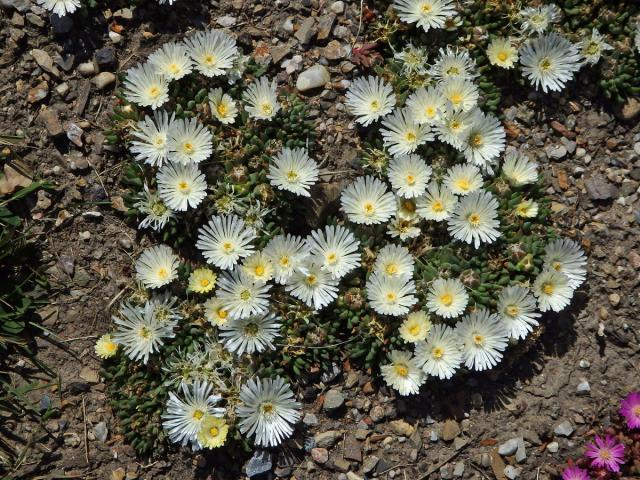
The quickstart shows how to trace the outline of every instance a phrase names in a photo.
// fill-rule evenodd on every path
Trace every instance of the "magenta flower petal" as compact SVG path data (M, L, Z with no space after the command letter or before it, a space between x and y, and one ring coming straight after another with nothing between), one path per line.
M609 435L604 438L596 436L593 442L586 446L585 456L592 459L591 466L597 468L604 468L611 472L620 472L620 465L624 465L624 454L625 452L624 445L616 441L613 436Z
M562 478L564 480L591 480L586 470L576 466L572 467L568 467L563 471Z
M621 402L620 413L625 419L629 429L640 429L640 392L630 392Z

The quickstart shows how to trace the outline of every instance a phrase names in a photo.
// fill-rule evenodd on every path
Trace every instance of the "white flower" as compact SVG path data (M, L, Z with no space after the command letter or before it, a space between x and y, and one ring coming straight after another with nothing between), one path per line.
M498 119L493 114L486 114L477 109L470 129L466 134L466 139L463 143L463 153L467 161L475 164L491 172L492 170L490 165L496 161L499 156L505 149L505 132L504 128Z
M349 229L339 225L337 226L325 226L324 230L320 229L312 231L310 235L306 240L308 250L316 262L320 264L322 269L330 272L334 279L338 279L344 276L360 265L359 241L354 236Z
M242 266L244 270L256 283L263 284L269 281L273 277L274 271L274 267L271 259L266 256L264 252L257 252L246 258Z
M244 55L241 53L239 53L234 62L232 68L227 71L227 80L229 85L232 85L242 78L242 76L246 70L248 64L251 57L248 55Z
M219 281L219 289L217 295L228 312L231 319L244 318L265 313L269 305L269 299L268 292L271 287L269 284L259 285L253 282L252 278L241 269L236 269L230 272L228 271L223 272Z
M435 324L431 330L425 342L417 342L415 349L415 358L418 364L421 365L424 372L429 375L436 376L442 380L451 378L462 362L462 355L456 334L448 326L441 324Z
M191 273L188 280L188 286L187 291L189 291L202 294L207 293L213 290L218 276L209 268L204 267L194 269Z
M430 311L444 318L455 318L462 314L466 308L469 298L464 285L457 279L451 279L437 278L432 283L429 289L426 297L427 307Z
M350 113L357 117L356 121L364 126L368 125L391 112L395 105L396 99L391 86L385 84L383 80L378 77L370 76L368 77L359 77L352 82L347 91L345 103Z
M127 100L144 107L158 108L168 101L169 97L168 90L168 81L166 77L157 73L152 66L148 64L136 66L128 70L126 76L124 83L124 95Z
M443 81L440 85L441 94L447 102L447 108L452 110L453 112L462 111L466 112L471 110L477 106L479 95L478 87L471 81L463 78L453 78Z
M189 207L194 208L198 206L206 196L206 192L207 186L204 174L201 173L196 164L191 164L185 165L179 164L167 163L161 167L157 174L158 194L168 207L177 211L186 211Z
M208 128L198 122L194 117L189 120L183 119L179 119L174 122L169 134L168 142L169 152L169 160L173 162L182 164L199 163L209 158L213 151L212 142L212 135Z
M286 190L298 195L310 197L310 188L318 179L319 169L315 161L309 157L308 152L302 148L295 148L293 149L285 147L274 157L272 157L267 176L271 184L280 190Z
M74 13L81 5L80 0L37 0L37 4L48 10L61 17Z
M460 165L454 165L448 169L442 183L454 194L463 196L481 189L483 185L483 180L481 172L479 168L472 164L464 164Z
M496 314L492 314L487 310L482 308L467 315L456 325L455 332L458 336L462 347L463 360L467 368L479 371L489 370L498 364L502 359L502 353L507 346L509 333Z
M271 120L280 111L281 107L278 101L277 92L277 88L275 80L270 82L266 77L261 77L252 83L243 94L243 99L246 104L245 109L248 113L250 117L259 120Z
M295 271L288 280L285 286L285 290L290 293L293 297L297 298L315 310L320 310L332 302L338 296L338 281L332 277L328 270L323 270L321 264L310 261L306 261L301 265L300 269Z
M241 404L236 407L236 413L239 419L239 428L241 433L256 437L254 443L259 446L266 447L275 447L294 432L292 426L300 420L301 404L296 401L289 385L280 377L261 379L251 379L242 386L239 397Z
M431 86L427 88L423 87L418 89L407 98L406 105L410 112L415 122L422 124L434 125L440 120L441 116L445 110L446 100L443 96L441 90L435 87Z
M417 219L417 215L416 211L418 198L404 198L397 195L396 200L397 207L396 216L406 220L410 220Z
M233 319L221 325L219 329L221 340L227 350L237 355L241 355L244 353L252 354L258 352L275 349L273 341L279 334L281 324L279 322L281 319L272 313L268 314L253 316L242 319Z
M173 252L171 248L165 245L158 245L145 250L136 261L136 276L137 280L141 281L146 288L158 288L168 284L177 278L177 268L179 264L179 259Z
M499 206L498 202L492 194L486 191L476 191L462 198L456 206L451 216L448 220L448 229L450 234L457 239L473 245L477 250L482 242L492 243L502 234L498 229L500 223L497 210Z
M167 402L167 412L162 415L163 427L168 433L170 441L185 446L190 442L196 448L200 447L197 437L205 421L210 417L222 417L225 412L225 408L214 407L223 397L212 393L213 386L206 381L195 380L192 384L181 383L182 399L174 392L169 392L169 398Z
M442 28L449 17L453 17L456 12L454 8L452 0L394 0L393 6L396 10L400 19L404 22L409 23L417 23L417 26L421 27L425 32L432 28Z
M207 77L211 77L223 75L227 70L231 69L238 54L238 50L236 46L236 42L234 38L222 31L213 29L204 31L200 31L191 37L186 39L185 42L188 48L188 53L195 64L195 69Z
M137 129L132 130L132 136L137 140L132 140L130 149L132 153L138 161L143 161L149 165L161 167L168 158L169 152L168 140L170 132L174 125L175 113L170 114L163 110L155 110L153 117L147 116L137 124Z
M402 155L391 158L388 168L388 177L392 187L396 190L398 195L408 198L418 197L424 193L433 170L426 163L422 158L417 155Z
M582 67L582 59L578 47L563 37L555 33L550 33L528 41L520 49L520 59L523 75L529 79L533 86L542 88L543 92L562 90L567 82L573 79L574 74Z
M112 334L103 334L97 341L94 350L97 356L102 359L107 359L112 357L116 355L118 348L118 344L112 340Z
M411 353L399 350L392 350L389 355L389 364L383 365L380 368L382 376L386 383L394 389L398 391L400 395L405 396L418 393L421 385L425 382L425 374L418 365Z
M516 151L510 150L505 155L505 160L502 169L502 173L513 186L517 187L529 184L534 183L538 180L537 163L529 161L528 157L519 155Z
M413 306L417 301L415 285L412 278L405 276L390 276L377 273L373 273L369 278L366 285L367 297L372 308L377 312L384 315L398 316L408 313L411 306Z
M238 113L238 109L235 102L231 96L223 92L222 88L217 88L209 91L208 96L209 106L213 116L224 125L233 124Z
M147 216L138 224L140 229L149 227L155 230L162 230L166 224L171 218L175 218L174 212L164 204L157 193L150 191L148 186L145 182L143 189L138 198L138 200L133 206L142 214Z
M182 317L178 310L176 303L178 302L178 298L174 296L169 292L164 292L162 293L154 293L151 297L145 304L145 308L151 309L158 321L166 323L174 323L180 320Z
M526 32L527 31L540 34L546 31L550 25L558 21L562 12L554 3L537 7L527 7L518 12L520 19L522 29Z
M217 326L221 326L225 324L229 319L229 315L228 308L225 307L224 303L221 299L217 297L213 297L204 303L205 313L205 318L213 325Z
M179 80L191 72L193 68L193 63L189 57L187 48L183 43L170 42L165 44L149 56L148 61L160 75L164 75L168 80Z
M380 129L384 145L393 156L404 155L412 153L421 145L434 139L433 135L430 128L427 124L419 124L415 122L409 110L405 108L397 110L382 121L382 124L385 128Z
M406 247L392 244L387 244L379 251L375 262L373 270L375 274L379 274L383 276L412 278L414 271L414 258Z
M199 228L198 233L198 239L196 243L196 247L203 252L203 256L207 259L207 262L223 269L232 269L237 263L239 259L246 257L252 253L254 249L251 243L255 236L252 231L246 228L245 223L242 219L235 215L225 215L221 216L212 216L207 225Z
M460 111L451 113L445 112L438 123L433 127L439 140L448 144L459 150L463 148L463 142L466 133L471 127L473 123L474 111Z
M502 290L498 298L497 312L508 331L511 338L516 339L525 339L529 332L533 331L533 327L538 325L538 319L542 315L536 311L536 302L534 297L530 294L528 289L518 286L509 286Z
M422 234L422 232L419 226L419 219L415 218L411 219L407 219L399 217L395 217L389 224L387 228L387 233L393 238L398 238L403 242L412 238L416 238Z
M522 200L516 207L515 211L518 216L526 218L535 218L538 214L539 208L538 203L532 200Z
M586 267L587 261L583 251L577 243L571 239L562 238L551 241L546 247L543 262L544 267L566 275L569 280L568 284L571 289L575 289L581 285L586 279Z
M448 219L458 200L448 187L444 185L439 185L434 181L428 185L425 195L421 197L417 200L416 211L419 216L426 220L442 221Z
M428 54L425 48L415 46L410 41L403 50L394 54L394 58L401 61L402 65L402 73L406 75L416 74L421 75L425 75L427 71L426 65Z
M276 282L280 284L285 284L294 272L298 271L302 266L304 261L309 255L304 240L299 237L288 234L286 235L279 235L272 238L263 250L264 255L272 262L274 269L274 277Z
M447 81L453 79L472 79L478 76L475 70L475 62L470 56L466 49L460 49L447 46L445 49L440 48L439 55L434 64L430 67L429 74L438 81Z
M570 302L574 291L569 285L569 278L563 273L553 270L543 270L536 278L533 285L533 293L538 299L538 306L541 312L545 312L551 310L558 312L564 309Z
M510 38L498 37L493 39L487 48L487 56L491 64L497 66L507 69L513 68L518 59L518 52L511 42Z
M605 42L603 37L595 27L592 31L590 36L583 39L581 45L581 52L587 63L592 64L592 65L598 63L604 51L613 50L612 46Z
M146 364L151 354L158 351L163 344L165 339L174 337L173 329L177 325L175 321L162 321L156 317L153 309L148 304L143 308L133 306L126 303L122 305L119 316L113 316L112 319L116 326L116 330L113 334L113 341L122 346L126 355L131 359L135 361L141 360L143 364Z
M432 326L431 322L427 314L424 311L410 312L399 328L399 333L402 340L408 343L415 343L423 341L427 338Z
M368 225L381 223L385 222L395 214L396 210L396 202L393 194L387 191L386 185L378 179L372 176L360 177L344 189L341 195L341 210L346 213L350 221L355 223Z

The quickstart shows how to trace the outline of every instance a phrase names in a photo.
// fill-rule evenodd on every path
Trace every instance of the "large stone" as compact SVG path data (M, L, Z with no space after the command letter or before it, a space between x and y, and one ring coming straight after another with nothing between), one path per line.
M518 447L518 438L513 438L500 445L498 449L498 453L503 456L508 456L513 455L516 451Z
M325 66L317 64L299 74L296 84L297 89L302 92L322 87L330 81L330 74Z
M587 194L591 200L596 200L598 201L616 199L618 195L618 190L616 186L612 184L605 178L599 175L595 175L585 181L585 187L587 191Z
M318 433L314 436L315 446L321 448L330 448L334 446L337 441L341 439L343 435L342 432L334 430L329 430L329 431Z
M265 475L273 469L273 463L271 455L267 450L256 450L251 458L250 458L245 465L245 473L251 480Z
M61 74L57 67L54 64L53 60L49 54L45 51L40 49L32 49L29 53L40 67L47 72L52 74L58 78Z
M345 400L343 395L341 391L334 389L330 389L325 395L324 399L323 408L326 412L331 413L336 413L342 409Z
M626 101L622 108L621 113L621 117L625 120L632 120L640 114L640 100L636 97L629 97Z
M565 420L558 425L554 428L554 433L559 436L568 437L574 432L574 428L571 424L570 422Z
M317 40L324 40L328 38L330 34L336 19L336 14L328 14L318 18L317 33Z
M311 17L307 17L304 21L294 36L297 38L300 43L304 45L309 43L316 33L317 29L315 25L315 18Z
M460 428L458 424L455 420L446 420L442 428L442 436L443 440L448 442L453 441L453 439L457 437L461 432Z
M311 450L311 456L314 461L319 464L324 464L328 461L329 455L327 448L323 448L316 447Z
M390 427L393 432L398 435L409 437L413 434L414 430L413 426L404 420L400 419L401 420L395 420L390 422Z
M100 90L104 89L116 82L116 77L113 73L109 72L102 72L92 79L92 83Z

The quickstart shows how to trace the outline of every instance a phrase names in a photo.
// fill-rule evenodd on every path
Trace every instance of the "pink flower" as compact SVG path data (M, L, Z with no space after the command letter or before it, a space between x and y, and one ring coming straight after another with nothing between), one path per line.
M572 467L567 467L564 471L562 475L562 480L590 480L588 473L585 469L580 468L576 466L570 466Z
M625 417L629 429L635 429L640 428L640 392L631 392L621 402L620 414Z
M585 456L592 459L591 464L592 467L600 468L604 467L611 472L620 472L620 465L625 464L623 459L625 451L623 444L617 442L613 436L608 435L603 439L599 436L595 436L595 442L590 443L587 447L585 452Z

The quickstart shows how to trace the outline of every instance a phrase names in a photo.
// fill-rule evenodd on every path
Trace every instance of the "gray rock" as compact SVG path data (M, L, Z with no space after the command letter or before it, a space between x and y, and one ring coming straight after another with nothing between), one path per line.
M247 462L245 465L245 473L250 478L255 478L265 474L273 469L273 463L270 452L263 450L256 450L251 458Z
M331 448L337 441L341 439L343 435L342 432L334 430L329 430L329 431L318 433L314 437L315 445L320 448Z
M101 422L94 426L94 434L96 439L102 442L106 442L108 435L108 429L105 422Z
M104 89L116 82L116 77L113 73L109 72L102 72L92 79L92 83L100 90Z
M345 7L345 3L342 1L336 1L331 4L330 9L333 13L340 14L344 13Z
M33 49L29 52L39 66L44 70L48 72L57 77L59 77L61 74L57 67L54 65L53 60L49 54L45 51L40 49Z
M557 453L559 449L559 443L554 441L547 444L546 449L551 453Z
M332 13L321 17L319 17L317 27L317 40L326 40L330 34L336 19L336 15Z
M547 156L551 159L560 159L564 158L567 154L567 148L563 145L553 145L545 148L545 152Z
M96 68L93 62L85 62L78 65L77 69L80 74L84 76L90 76L95 74L96 72Z
M571 424L570 422L565 420L554 428L554 433L559 436L568 437L574 432L574 428Z
M38 119L43 123L48 133L52 137L57 137L61 136L65 133L61 123L55 110L51 109L42 109L38 115Z
M217 24L223 27L230 27L235 25L237 21L237 18L229 15L224 15L226 16L219 17L217 20Z
M30 0L0 0L0 7L9 9L12 8L20 12L25 12L29 9L30 5Z
M109 67L113 66L116 60L115 51L113 47L109 46L96 50L94 55L95 61L99 67Z
M335 413L339 411L343 407L345 399L343 395L339 390L331 389L326 393L323 404L323 410L329 413Z
M462 477L464 474L465 470L465 466L464 462L457 462L454 468L453 472L453 476L456 477Z
M370 472L375 468L379 461L378 457L374 455L373 455L366 457L363 462L362 469L365 474L369 473Z
M518 448L518 444L519 438L514 438L507 441L500 445L498 449L498 453L502 456L509 456L514 454Z
M297 89L302 92L322 87L330 81L330 74L326 67L322 65L316 64L301 73L298 77L296 84Z
M515 459L517 463L521 463L525 462L527 458L526 449L523 438L521 437L517 439L518 441L518 445L517 449L515 453Z
M439 440L439 436L437 430L433 429L430 434L430 441L434 443L438 441Z
M589 395L591 390L589 382L585 379L581 379L581 382L577 385L576 392L577 395Z
M618 189L604 177L599 175L595 175L585 181L585 187L587 191L587 194L591 200L610 200L616 198L618 195Z
M439 471L441 480L442 479L451 479L453 475L452 474L451 468L449 465L445 465L441 467Z
M312 413L306 413L303 419L303 423L306 425L311 426L315 426L319 423L318 419L316 415Z
M315 25L315 18L311 17L307 17L304 21L294 36L300 43L304 45L309 43L316 33L317 29Z
M508 465L504 470L504 474L508 479L513 480L517 478L521 472L521 468L517 468L510 465Z

